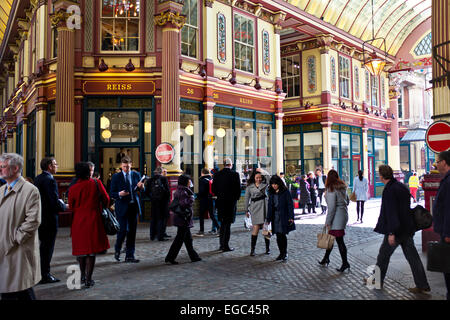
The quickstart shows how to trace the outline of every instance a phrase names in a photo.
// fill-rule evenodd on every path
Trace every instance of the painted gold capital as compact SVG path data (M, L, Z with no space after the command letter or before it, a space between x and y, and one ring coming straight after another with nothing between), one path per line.
M154 18L155 24L161 26L165 26L169 23L173 24L175 26L180 29L182 28L185 23L186 19L185 16L180 15L179 13L175 13L168 11L164 13L162 13Z

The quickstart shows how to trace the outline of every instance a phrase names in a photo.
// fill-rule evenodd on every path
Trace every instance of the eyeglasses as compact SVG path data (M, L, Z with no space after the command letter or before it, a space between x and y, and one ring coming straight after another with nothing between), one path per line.
M443 159L436 161L436 165L437 164L443 161Z

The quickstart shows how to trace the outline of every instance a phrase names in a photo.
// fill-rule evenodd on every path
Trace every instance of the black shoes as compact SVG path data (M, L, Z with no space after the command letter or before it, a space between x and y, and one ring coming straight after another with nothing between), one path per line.
M198 257L196 258L190 261L194 262L198 262L203 260L199 257Z
M252 249L251 250L250 256L255 256L256 254L255 255L255 251L256 250Z
M284 254L280 254L275 260L275 261L279 261L281 260L283 262L287 262L288 258L288 254L282 255Z
M222 249L223 252L228 252L233 251L236 249L234 248L229 248L231 247Z
M165 260L165 263L169 263L173 265L177 265L179 263L174 260L169 260L167 257Z
M347 269L351 270L350 269L350 265L347 263L342 263L344 264L340 267L342 268L336 269L336 270L342 273L343 272Z
M119 252L115 252L114 257L116 261L120 262L121 261L120 258L120 250Z
M330 262L329 258L323 258L322 261L318 262L319 264L323 266L324 265L328 266L328 265Z
M140 261L140 260L133 258L126 258L125 261L127 263L139 263Z
M47 276L42 277L41 282L40 280L39 284L46 284L59 282L60 280L56 278L53 275L49 274L45 275Z
M89 280L91 281L86 280L85 284L85 288L90 288L94 286L95 282L94 280Z

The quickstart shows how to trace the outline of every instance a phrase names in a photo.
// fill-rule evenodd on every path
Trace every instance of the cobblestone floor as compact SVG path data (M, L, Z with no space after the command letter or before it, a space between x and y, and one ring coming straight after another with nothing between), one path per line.
M373 232L373 227L361 225L350 225L346 230L346 242L351 270L342 274L334 270L340 267L341 261L337 248L331 253L331 264L327 267L320 267L317 262L322 258L324 251L316 248L316 235L323 227L324 215L297 216L297 230L288 235L288 247L289 259L287 263L273 261L279 252L275 240L271 244L272 254L265 255L264 239L259 235L255 257L249 257L250 232L243 228L243 216L238 216L236 223L232 226L231 245L236 251L224 253L218 251L219 239L213 236L195 237L194 246L203 260L192 264L184 248L180 252L177 260L180 265L166 265L163 261L172 241L161 242L149 240L149 224L139 224L136 245L136 257L142 261L136 264L117 263L113 257L113 249L108 250L107 254L97 256L96 268L94 272L95 285L92 289L69 290L65 284L70 274L65 274L68 266L77 263L71 253L70 229L60 228L52 264L52 273L63 281L53 284L36 286L35 291L38 299L46 300L115 299L132 300L136 299L199 300L244 300L248 299L271 300L384 300L444 299L441 293L431 295L415 295L408 292L407 288L413 286L412 277L405 272L390 268L383 290L372 290L363 284L362 279L366 274L367 267L375 262L376 255L363 251L370 246L378 248L383 237ZM168 227L168 233L174 237L176 232L176 227ZM115 237L109 237L112 249L115 242ZM207 220L205 225L209 227L211 221ZM198 222L192 233L198 230ZM401 248L395 253L401 255Z

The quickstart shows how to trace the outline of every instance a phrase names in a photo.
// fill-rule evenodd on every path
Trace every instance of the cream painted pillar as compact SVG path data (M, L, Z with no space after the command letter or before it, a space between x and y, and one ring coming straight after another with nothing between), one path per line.
M284 165L284 161L283 157L284 153L283 146L284 141L283 130L283 118L284 114L282 113L276 113L275 116L275 122L276 128L275 132L276 136L275 138L276 150L276 174L279 175L280 173L286 171L283 169ZM272 157L273 159L273 154Z
M38 29L36 45L37 46L36 50L37 52L36 61L38 61L42 59L45 59L46 50L47 46L47 34L46 30L47 22L47 6L44 1L37 10L38 24Z
M19 66L18 55L16 55L18 54L14 55L15 67L14 84L14 87L16 87L19 81L19 75L20 77L19 70Z
M321 55L320 54L321 62L320 66L321 74L321 80L322 90L320 91L330 93L331 91L331 80L329 74L330 76L330 63L329 50L322 50L320 51Z
M369 179L369 169L368 150L368 129L366 128L362 128L362 133L363 153L363 167L364 177L367 179Z
M214 12L212 8L215 1L205 1L204 10L203 21L205 26L210 30L203 32L203 43L206 44L210 43L208 36L214 35L214 44L216 40L217 30L217 16ZM203 55L204 59L208 59L213 60L216 55L217 57L217 46L211 45L203 45Z
M28 130L27 125L27 121L28 120L24 119L22 127L22 144L23 154L22 154L24 161L23 171L23 175L25 176L27 172L27 160L26 162L27 156L27 132Z
M46 116L47 110L46 112L47 103L41 103L36 106L37 110L36 115L36 144L37 142L36 149L36 155L35 172L40 172L40 162L45 156L46 134Z
M323 170L325 174L331 169L332 165L331 141L331 128L332 122L321 122L322 128L323 150Z
M203 161L205 164L205 168L212 170L214 167L214 127L213 108L216 104L213 102L204 102L204 130L203 137L204 144Z
M17 129L16 127L12 135L12 151L13 153L17 153L17 151L18 151L16 147L17 145Z
M28 34L26 31L24 34L24 51L23 58L24 56L23 69L23 76L24 78L29 76L30 74L29 68L30 64L29 45ZM28 81L28 79L24 79L24 81Z

